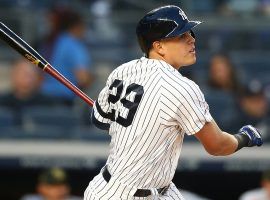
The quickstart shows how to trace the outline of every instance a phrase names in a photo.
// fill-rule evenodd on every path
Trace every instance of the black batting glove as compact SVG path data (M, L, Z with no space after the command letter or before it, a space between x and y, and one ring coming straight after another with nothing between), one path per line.
M238 146L236 150L236 151L244 147L250 147L257 146L261 146L263 143L261 135L257 129L251 125L245 125L239 130L237 134L234 135L235 137L238 141Z

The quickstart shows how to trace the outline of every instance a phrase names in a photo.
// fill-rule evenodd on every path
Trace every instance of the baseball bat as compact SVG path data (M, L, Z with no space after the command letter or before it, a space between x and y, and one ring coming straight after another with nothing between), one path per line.
M88 105L93 106L94 101L90 98L83 92L73 84L65 77L52 66L36 51L28 44L11 30L4 24L0 21L0 38L4 41L15 50L29 61L40 68L44 71L52 76L57 80L63 84L72 91L78 96L85 101Z

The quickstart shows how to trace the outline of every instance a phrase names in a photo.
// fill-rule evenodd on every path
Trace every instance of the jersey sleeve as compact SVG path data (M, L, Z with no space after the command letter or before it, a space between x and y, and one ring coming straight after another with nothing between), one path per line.
M212 117L209 111L209 107L206 101L205 100L204 96L199 87L199 86L192 81L190 81L186 86L181 89L181 97L179 102L180 104L178 107L177 116L180 116L177 121L179 122L182 129L186 134L191 135L195 134L196 133L203 127L206 122L208 122L212 121Z
M110 105L108 101L109 93L109 78L106 85L101 91L97 99L94 104L91 115L91 119L93 124L98 128L104 130L108 130L112 121L112 115L110 111Z

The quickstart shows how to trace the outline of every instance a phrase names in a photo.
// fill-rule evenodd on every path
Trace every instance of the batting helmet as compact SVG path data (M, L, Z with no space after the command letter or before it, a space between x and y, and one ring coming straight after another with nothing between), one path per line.
M175 37L180 35L188 31L191 31L192 36L195 37L191 29L202 22L198 21L189 21L187 17L182 9L176 6L171 5L160 7L155 9L146 14L138 23L136 28L136 32L139 44L143 52L147 54L151 48L153 42L161 39Z

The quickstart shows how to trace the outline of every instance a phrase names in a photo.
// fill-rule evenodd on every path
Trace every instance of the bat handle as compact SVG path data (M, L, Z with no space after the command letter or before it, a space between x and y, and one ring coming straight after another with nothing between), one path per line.
M89 105L92 107L93 107L94 101L90 98L87 95L74 85L62 75L55 69L51 66L48 64L47 63L43 69L43 71L44 71L51 75L55 78L62 83L71 90L78 96L82 99Z

